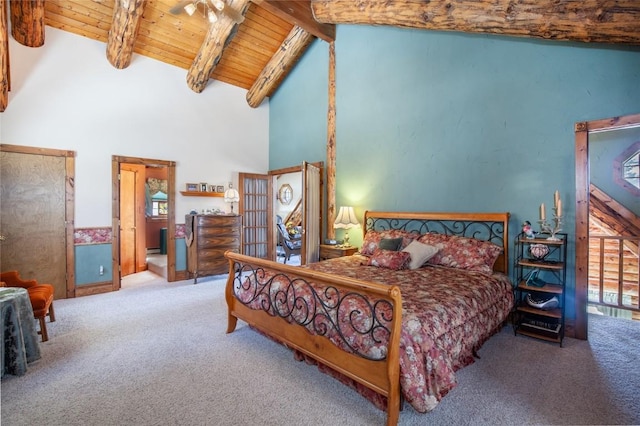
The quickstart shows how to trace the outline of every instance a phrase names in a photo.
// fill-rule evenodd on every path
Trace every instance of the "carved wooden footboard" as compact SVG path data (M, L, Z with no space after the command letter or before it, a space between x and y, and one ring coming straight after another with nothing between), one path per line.
M228 333L234 332L238 318L268 335L347 376L382 395L387 397L387 425L395 425L398 421L400 405L399 362L402 305L400 290L397 286L382 285L281 264L234 253L228 251L225 255L230 261L230 271L226 289L226 299L228 307Z

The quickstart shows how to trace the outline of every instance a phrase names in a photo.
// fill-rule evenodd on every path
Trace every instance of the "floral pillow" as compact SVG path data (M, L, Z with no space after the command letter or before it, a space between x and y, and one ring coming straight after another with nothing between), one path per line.
M416 239L420 236L419 234L403 230L392 230L376 231L370 230L366 232L362 246L360 250L360 254L370 256L378 248L380 241L384 238L388 239L403 238L403 242L397 250L402 250L412 241Z
M403 251L396 251L380 249L375 249L368 261L367 265L397 270L406 269L411 259L410 253Z
M461 269L473 270L488 274L492 273L494 263L502 252L502 248L499 246L490 242L459 236L429 233L423 235L418 239L422 243L435 246L440 250L427 262L431 264Z

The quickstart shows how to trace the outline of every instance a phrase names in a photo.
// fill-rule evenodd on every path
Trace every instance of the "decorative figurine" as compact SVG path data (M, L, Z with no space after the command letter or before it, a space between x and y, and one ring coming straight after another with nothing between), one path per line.
M531 223L528 221L523 222L522 231L525 234L526 238L531 239L535 238L535 233L532 228Z

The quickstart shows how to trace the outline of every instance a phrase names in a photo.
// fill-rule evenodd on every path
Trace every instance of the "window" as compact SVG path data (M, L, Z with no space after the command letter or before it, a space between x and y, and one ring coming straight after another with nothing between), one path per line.
M148 178L146 182L146 213L147 217L156 218L161 218L166 219L168 212L167 181L163 179Z
M636 195L640 195L640 141L633 144L614 160L614 181L618 184Z
M167 205L168 204L166 200L162 201L158 200L153 200L152 198L152 216L166 216L168 212Z
M639 171L640 155L640 151L636 151L633 155L623 162L622 167L622 173L624 180L628 182L635 187L640 189L640 175Z

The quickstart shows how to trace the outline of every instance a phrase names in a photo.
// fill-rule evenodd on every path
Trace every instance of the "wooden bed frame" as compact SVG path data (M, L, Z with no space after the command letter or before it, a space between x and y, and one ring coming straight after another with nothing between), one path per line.
M286 345L324 364L382 395L387 397L387 425L397 425L401 403L399 352L402 318L402 302L400 289L396 286L363 281L229 252L226 252L230 267L226 290L226 300L228 307L228 333L234 332L239 319ZM418 233L435 232L471 237L490 241L504 248L503 253L494 264L494 271L508 273L508 229L509 213L421 213L365 212L365 230L402 229ZM352 323L363 320L372 327L368 331L374 341L382 335L387 338L387 355L375 360L353 350L349 353L337 346L326 337L328 326L339 336L342 325L330 320L346 299L355 296L369 301L370 310L351 311L348 317L354 317ZM271 295L271 283L276 278L260 280L265 270L275 272L278 280L286 282L287 290L279 293L281 297L303 287L308 290L313 283L331 290L320 293L313 291L313 301L303 300L301 306L293 306ZM253 277L253 285L249 286L254 296L253 301L259 300L262 309L255 309L248 306L250 301L240 301L235 295L235 288L248 288L247 276ZM316 335L309 332L306 327L311 325L315 327ZM307 314L301 319L299 314L301 310ZM294 319L293 310L297 310L298 314Z

